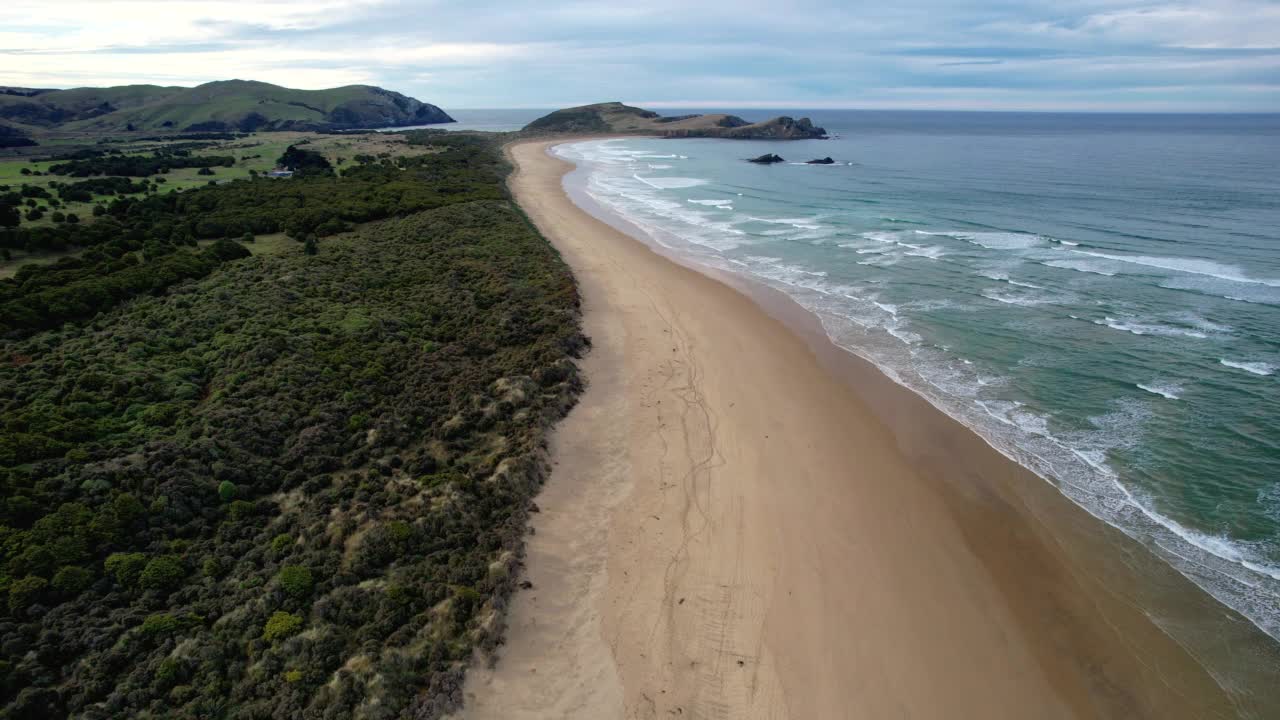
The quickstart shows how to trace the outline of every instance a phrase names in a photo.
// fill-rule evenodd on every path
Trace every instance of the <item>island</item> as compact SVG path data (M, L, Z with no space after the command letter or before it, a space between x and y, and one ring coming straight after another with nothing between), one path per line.
M760 122L752 123L738 116L726 114L696 114L665 117L655 112L617 102L607 102L557 110L530 123L523 128L525 134L630 134L677 138L761 139L776 140L824 139L828 137L824 128L813 125L810 119L781 116Z

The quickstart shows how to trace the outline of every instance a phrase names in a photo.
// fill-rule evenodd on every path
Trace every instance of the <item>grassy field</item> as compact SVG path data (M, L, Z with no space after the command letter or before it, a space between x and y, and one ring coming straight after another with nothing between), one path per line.
M264 132L233 140L219 141L194 153L209 155L233 155L237 160L234 166L213 168L214 176L200 175L198 168L175 169L163 175L151 176L164 179L163 192L182 191L216 182L248 178L252 171L267 173L276 167L276 161L290 145L305 143L309 150L321 152L339 169L353 162L353 157L360 154L381 157L413 156L433 152L430 148L409 145L400 134L331 135L306 132ZM47 187L53 182L73 182L80 179L48 174L49 167L60 161L53 159L34 161L21 157L0 158L0 186L8 185L12 191L26 185ZM181 141L133 141L93 145L97 149L115 149L130 154L145 154ZM94 202L64 202L57 210L77 216L81 222L93 222L93 205L109 202L113 196L96 196ZM22 220L24 226L53 226L52 210L47 201L39 199L38 206L46 213L40 220ZM76 145L76 140L65 138L64 145ZM0 269L3 274L10 263L2 263ZM22 175L23 168L34 174Z

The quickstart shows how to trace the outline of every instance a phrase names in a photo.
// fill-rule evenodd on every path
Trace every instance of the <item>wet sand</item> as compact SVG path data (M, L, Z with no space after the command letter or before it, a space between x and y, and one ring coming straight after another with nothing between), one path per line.
M553 466L528 547L527 577L535 586L515 596L507 641L495 668L475 668L467 678L465 718L955 718L1234 717L1232 702L1197 662L1150 621L1137 598L1151 589L1119 534L1091 518L959 425L857 359L828 345L814 320L784 297L685 267L579 208L565 192L561 179L573 166L547 155L547 141L511 145L514 196L571 267L583 291L585 328L594 346L583 366L590 387L551 439ZM1182 578L1156 571L1163 590L1182 591Z

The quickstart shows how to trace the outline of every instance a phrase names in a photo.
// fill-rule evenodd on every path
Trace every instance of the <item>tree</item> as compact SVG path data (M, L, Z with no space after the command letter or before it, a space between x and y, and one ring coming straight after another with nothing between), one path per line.
M147 557L142 553L114 553L107 557L103 567L106 573L113 576L119 584L129 587L134 586L137 582L147 564Z
M197 175L206 176L214 175L215 173L211 168L207 167L202 167L197 171Z
M93 582L93 574L87 569L76 566L67 566L60 569L55 575L52 581L53 588L59 592L71 596L77 595Z
M10 585L8 605L11 612L16 613L23 611L35 603L48 584L44 578L33 576L28 576Z
M186 574L186 570L180 559L175 556L168 555L157 557L149 561L139 577L139 585L145 589L170 590L181 584Z
M308 567L295 565L285 565L278 574L279 582L286 593L295 598L302 599L310 595L313 585L312 573Z
M304 252L308 255L316 255L318 252L318 246L314 235L309 234L306 239L304 245Z

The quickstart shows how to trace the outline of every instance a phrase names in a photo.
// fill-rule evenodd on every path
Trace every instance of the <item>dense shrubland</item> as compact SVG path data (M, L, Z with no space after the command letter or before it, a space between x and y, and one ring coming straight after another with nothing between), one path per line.
M567 410L579 387L572 359L581 349L575 286L560 259L503 195L501 161L491 148L460 138L419 162L371 165L295 181L246 181L132 203L174 233L223 222L221 236L235 236L253 222L280 223L279 213L334 211L346 223L404 214L309 243L318 252L249 257L230 239L200 250L153 237L146 223L95 221L108 232L76 261L24 272L6 286L0 319L13 328L14 307L36 316L0 345L0 698L6 717L432 718L459 702L461 673L474 649L497 643L532 495L541 481L543 430ZM95 292L134 273L166 280L120 293L114 308L64 312L82 324L40 321L52 307L24 301L69 290Z
M92 250L47 266L25 266L12 281L0 281L0 334L52 328L65 321L81 319L144 291L155 291L212 269L212 265L196 263L201 254L190 249L197 240L283 232L303 242L310 234L320 238L347 230L351 225L466 201L504 199L499 158L481 141L464 137L439 141L442 152L411 158L384 159L346 168L341 177L321 171L313 153L290 148L286 156L312 171L287 182L263 178L230 182L186 192L114 197L95 222L36 227L0 227L0 247L31 252L52 252L86 247ZM173 254L173 258L155 265L149 261ZM21 192L13 191L11 202L21 203ZM128 272L129 278L115 278L119 272Z
M169 148L155 151L151 154L100 153L79 159L73 159L51 165L47 171L51 174L77 177L100 176L124 176L143 177L166 172L173 169L221 166L229 167L235 164L234 156L210 156L192 155L190 150Z

